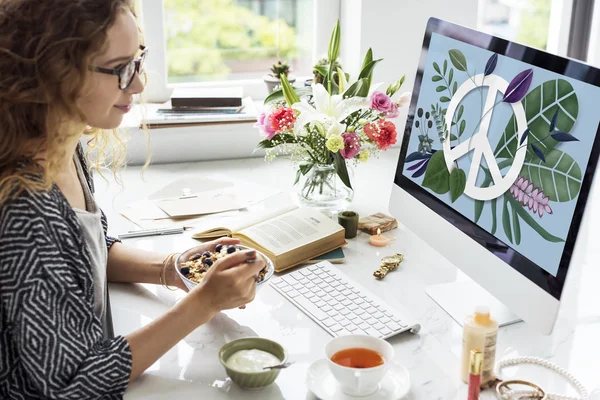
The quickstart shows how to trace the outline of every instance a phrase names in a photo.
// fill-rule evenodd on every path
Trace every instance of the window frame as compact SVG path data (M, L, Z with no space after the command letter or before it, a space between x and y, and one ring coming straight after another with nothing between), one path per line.
M179 87L223 87L242 86L244 91L244 96L250 96L255 100L265 99L267 93L265 83L260 79L235 80L168 84L167 54L165 37L164 0L141 0L141 18L146 46L150 48L146 62L146 70L149 77L146 89L146 97L148 102L164 102L169 99L173 89ZM328 39L331 29L340 16L340 0L326 1L312 0L316 3L313 9L313 35L315 42L311 55L314 62L319 57L327 53ZM298 83L310 76L297 76ZM146 27L153 27L147 30Z

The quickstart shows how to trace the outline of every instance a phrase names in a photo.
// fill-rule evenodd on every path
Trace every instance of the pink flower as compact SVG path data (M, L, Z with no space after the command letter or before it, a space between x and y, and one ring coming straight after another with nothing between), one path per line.
M545 196L544 192L539 188L534 187L533 183L521 176L517 180L510 188L510 192L513 196L524 207L528 207L534 214L537 213L541 219L545 210L546 214L553 214L552 210L548 204L549 200L549 197Z
M360 151L361 147L360 140L357 134L352 132L347 132L341 135L343 139L344 143L344 148L340 150L340 154L346 159L350 159L355 157Z
M272 123L271 118L263 112L257 117L257 122L254 127L258 128L262 135L266 137L266 139L270 140L278 133L273 127Z
M371 101L371 108L376 110L380 112L388 112L393 104L390 98L384 93L377 91L372 94Z
M388 118L392 119L393 118L397 118L399 115L399 111L398 106L394 103L392 103L390 108L386 114L385 112L385 117Z
M381 119L379 119L376 124L372 123L365 125L364 131L368 138L375 142L380 150L385 150L392 145L396 143L397 134L395 125L392 122Z
M269 115L269 119L273 128L278 132L287 131L293 129L294 124L296 120L296 114L295 110L289 107L278 107L273 113Z

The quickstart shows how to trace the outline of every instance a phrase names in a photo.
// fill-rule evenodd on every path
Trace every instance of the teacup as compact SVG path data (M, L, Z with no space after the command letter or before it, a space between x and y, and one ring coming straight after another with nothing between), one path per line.
M369 336L363 335L348 335L335 338L326 345L325 350L328 361L329 368L345 394L353 396L367 396L376 392L379 388L379 384L383 379L394 356L394 350L392 346L384 340ZM351 349L367 349L375 352L379 354L383 360L382 364L374 366L362 365L356 368L341 365L331 360L333 356L341 351Z

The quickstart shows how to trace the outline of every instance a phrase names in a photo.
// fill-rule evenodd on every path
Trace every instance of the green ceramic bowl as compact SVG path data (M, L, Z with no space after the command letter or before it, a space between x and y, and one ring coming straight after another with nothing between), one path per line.
M284 348L279 344L270 340L258 337L245 338L237 339L222 346L219 352L219 358L228 375L238 386L248 389L257 389L265 387L274 382L280 372L280 369L267 370L260 372L242 372L232 369L227 366L226 362L236 351L245 350L256 349L268 352L280 359L283 364L287 359L287 354Z

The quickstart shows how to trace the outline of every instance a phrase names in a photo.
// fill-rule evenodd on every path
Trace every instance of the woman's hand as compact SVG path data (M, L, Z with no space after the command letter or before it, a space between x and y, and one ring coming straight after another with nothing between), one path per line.
M203 302L202 306L214 313L221 311L238 307L242 307L251 302L254 298L256 290L256 278L258 274L265 266L265 262L262 257L258 257L255 250L250 249L236 252L216 261L203 278L201 284L192 290L188 296L195 296L198 300Z
M214 252L217 244L221 244L225 246L232 245L236 245L240 243L240 240L227 237L224 237L211 241L206 242L201 245L187 251L186 253L194 254L198 253L202 254L203 252L208 251ZM177 266L175 265L176 259L173 259L173 264L166 267L167 271L165 271L165 279L168 286L176 287L185 291L188 292L189 290L176 271Z

